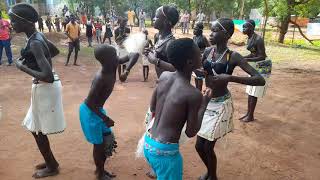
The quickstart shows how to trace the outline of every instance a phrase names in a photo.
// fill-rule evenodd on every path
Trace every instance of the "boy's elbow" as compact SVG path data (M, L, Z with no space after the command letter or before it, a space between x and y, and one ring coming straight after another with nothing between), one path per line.
M45 82L49 83L53 83L54 81L54 77L52 73L51 74L45 77L44 80Z
M264 78L261 76L260 76L259 80L259 84L260 86L264 86L266 82Z
M197 133L195 132L185 131L185 135L186 134L188 138L190 138L194 137Z

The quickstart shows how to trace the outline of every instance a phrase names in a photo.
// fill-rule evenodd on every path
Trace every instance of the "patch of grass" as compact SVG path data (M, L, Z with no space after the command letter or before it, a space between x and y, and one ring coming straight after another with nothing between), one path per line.
M309 43L309 42L304 39L296 39L292 42L293 41L289 39L285 39L284 44L289 45L301 46L306 47L314 46L316 47L320 47L320 40L314 41L313 42L314 44L313 45Z
M290 46L276 43L267 43L266 48L267 54L272 60L275 63L283 61L319 61L320 57L320 48L318 49L313 49L294 47Z
M86 57L93 57L94 48L89 47L85 47L81 46L80 48L79 55L77 56L81 57L83 56ZM67 56L68 52L68 48L63 47L59 47L60 55L62 55Z

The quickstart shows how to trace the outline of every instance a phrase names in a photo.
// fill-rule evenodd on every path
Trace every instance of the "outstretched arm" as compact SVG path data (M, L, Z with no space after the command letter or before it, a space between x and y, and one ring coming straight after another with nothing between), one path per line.
M249 77L245 77L233 76L231 75L229 79L229 82L234 82L247 85L257 86L261 86L265 85L265 81L263 77L251 66L248 63L241 55L237 53L233 53L232 56L233 62L234 62L238 63L236 65L240 67L243 70L251 76Z

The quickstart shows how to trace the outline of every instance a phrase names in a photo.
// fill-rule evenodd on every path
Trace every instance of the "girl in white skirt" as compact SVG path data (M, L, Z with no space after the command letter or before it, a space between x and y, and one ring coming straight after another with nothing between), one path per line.
M265 50L265 46L263 38L254 32L255 28L255 21L253 20L247 20L245 24L243 26L243 33L247 35L248 37L247 48L251 53L247 56L244 57L249 63L252 67L256 69L265 79L266 83L264 86L250 86L248 85L246 89L246 93L248 94L248 109L247 114L240 118L244 123L245 122L250 122L254 120L254 113L256 105L258 98L262 98L265 95L268 83L267 83L270 76L271 75L272 63L270 59L268 59Z
M204 51L203 58L203 67L205 71L204 73L207 74L205 78L206 86L212 89L213 97L209 103L204 114L201 127L198 133L196 145L196 149L199 155L208 170L200 179L205 180L217 180L217 160L214 148L216 141L224 136L233 130L233 123L232 118L234 109L233 108L232 98L228 88L228 83L231 82L242 84L259 86L265 84L263 77L253 68L247 63L241 55L236 52L230 51L227 46L229 40L234 32L234 22L230 19L222 18L213 23L211 30L210 41L212 45L217 45L208 48ZM234 69L238 66L250 75L250 77L241 77L232 75Z
M18 33L24 33L28 36L26 47L21 52L21 57L16 62L16 66L22 71L32 76L33 80L31 96L31 105L22 125L33 134L39 149L45 161L45 163L36 166L37 171L33 175L34 178L40 178L57 175L59 173L58 169L59 165L54 156L51 150L47 135L63 132L65 128L65 123L62 103L61 84L58 76L53 71L51 58L55 56L59 53L58 49L41 34L36 30L35 25L38 19L38 14L32 6L28 4L18 4L13 6L9 13L10 19L14 30Z

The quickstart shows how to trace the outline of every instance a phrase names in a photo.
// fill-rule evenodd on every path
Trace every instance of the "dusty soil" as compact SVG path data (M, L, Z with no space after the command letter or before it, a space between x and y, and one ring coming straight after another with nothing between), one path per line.
M316 180L320 178L320 137L319 133L320 101L319 94L320 80L319 63L313 62L306 65L275 64L267 95L258 102L255 116L257 121L247 124L240 123L237 119L246 112L247 98L244 85L231 84L230 88L233 95L235 110L234 118L235 130L224 139L220 140L215 147L218 158L218 175L221 180L247 179L254 180L302 180ZM61 171L60 175L46 179L65 180L79 179L83 180L94 179L94 165L92 157L92 145L85 141L80 126L78 112L78 107L87 95L94 74L100 66L87 56L80 56L80 67L72 66L64 67L65 56L60 56L54 59L54 66L63 84L63 99L67 128L64 133L50 136L51 146L56 157L60 163ZM0 179L7 180L29 180L34 171L34 165L43 161L31 134L20 126L30 104L31 77L19 71L14 67L2 67L0 69L0 104L2 108L2 118L0 122ZM113 93L105 105L110 115L116 122L114 129L119 144L118 153L109 160L105 167L118 175L117 179L141 180L146 178L145 174L148 170L146 162L142 159L136 159L134 154L137 143L144 130L143 122L145 113L149 103L156 75L152 67L151 76L148 82L142 82L142 68L139 63L133 70L125 84L117 82ZM194 148L195 140L193 139L180 148L184 159L184 179L195 179L206 171ZM245 75L241 72L236 71L237 74Z

